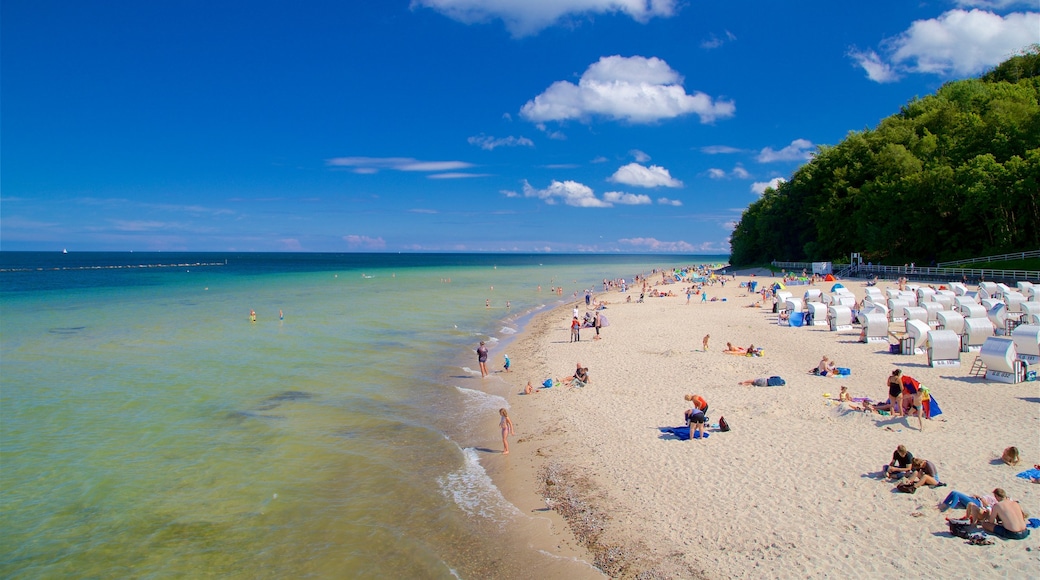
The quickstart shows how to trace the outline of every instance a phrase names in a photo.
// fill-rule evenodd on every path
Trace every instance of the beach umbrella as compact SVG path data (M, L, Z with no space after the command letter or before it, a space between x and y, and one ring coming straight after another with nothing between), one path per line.
M783 283L779 282L775 282L773 285L773 290L784 289L786 289L786 287Z

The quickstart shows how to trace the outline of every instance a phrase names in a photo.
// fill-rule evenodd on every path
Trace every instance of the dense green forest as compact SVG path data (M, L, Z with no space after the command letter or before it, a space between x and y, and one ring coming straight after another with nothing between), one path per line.
M1040 248L1040 45L1034 45L981 77L946 83L934 95L915 99L871 130L851 133L836 146L821 146L811 160L775 189L769 189L745 210L731 237L731 263L738 265L773 261L836 260L861 251L864 261L888 264L915 262L920 264Z

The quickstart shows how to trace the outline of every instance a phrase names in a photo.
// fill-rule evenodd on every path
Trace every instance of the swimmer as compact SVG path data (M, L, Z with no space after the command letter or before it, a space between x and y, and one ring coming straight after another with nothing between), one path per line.
M284 320L284 315L282 310L280 308L279 313L279 320Z
M251 322L255 323L257 319L256 315L255 310L251 309L250 312L250 318Z
M486 304L486 308L490 308L490 303L489 299L486 299L485 306Z

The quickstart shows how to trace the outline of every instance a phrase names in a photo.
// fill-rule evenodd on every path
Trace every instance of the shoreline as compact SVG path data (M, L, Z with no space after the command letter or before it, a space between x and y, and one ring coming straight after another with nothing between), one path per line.
M727 301L686 304L685 295L625 304L619 291L594 294L607 301L611 326L603 329L603 340L569 344L569 301L539 313L512 340L513 373L502 374L517 434L509 454L484 463L503 495L526 514L546 514L540 488L546 467L588 479L580 490L602 530L591 546L582 543L558 513L551 518L554 543L621 578L650 573L665 577L802 577L872 573L926 564L941 577L962 577L970 570L1013 575L1037 569L1038 535L981 549L949 536L938 504L950 489L979 494L1001 485L1034 517L1040 512L1037 492L1014 474L1040 460L1037 405L1040 382L1002 385L967 376L976 353L962 353L960 367L928 368L925 356L889 355L885 345L859 343L858 328L831 333L827 327L791 328L778 326L770 308L745 308L755 299L737 284L754 278L764 285L777 278L741 276L735 282L708 287L708 294ZM844 383L855 397L884 398L884 378L897 366L928 385L946 413L918 430L916 423L860 413L831 401ZM926 488L913 495L891 493L891 486L873 477L900 442L937 465L949 488ZM723 414L734 427L731 433L714 432L707 441L680 441L660 433L658 427L680 425L686 392L697 392L709 399L713 424ZM528 396L518 394L526 383L567 376L579 360L591 370L592 382L584 389L556 387ZM854 373L839 380L806 374L824 353ZM763 358L736 357L720 353L726 342L765 347ZM740 386L741 379L782 375L788 386L770 389ZM1016 444L1023 452L1023 468L997 465L1001 449ZM861 299L865 281L840 281ZM701 337L712 334L708 352L701 352ZM683 282L666 286L680 294ZM792 286L796 297L809 287ZM814 287L826 291L831 282Z

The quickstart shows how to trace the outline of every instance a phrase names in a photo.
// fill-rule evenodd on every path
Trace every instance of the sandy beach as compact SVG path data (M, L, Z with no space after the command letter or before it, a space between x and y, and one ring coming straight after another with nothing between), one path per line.
M568 525L558 513L550 514L560 553L588 558L615 577L736 578L874 577L888 573L914 573L938 578L1033 577L1040 568L1040 531L1019 542L992 537L994 545L977 546L950 535L944 517L961 517L962 509L940 512L939 503L952 490L981 495L1001 486L1033 517L1040 515L1040 486L1015 476L1040 461L1040 381L1013 385L989 382L968 374L976 353L962 353L960 367L930 368L926 355L889 355L887 343L860 343L859 328L833 332L825 326L794 328L779 325L770 307L748 307L757 299L738 284L754 279L763 285L775 279L737 274L736 280L707 288L714 302L686 301L683 283L659 287L677 296L646 299L625 304L626 293L600 292L610 323L596 342L591 329L583 331L581 342L569 343L570 305L539 315L510 349L514 372L499 375L511 385L510 414L518 429L509 454L489 457L486 468L507 497L525 512L547 515L542 489L546 479L588 509ZM898 367L928 387L944 412L918 429L917 421L858 411L836 401L841 386L846 384L853 397L887 398L885 379ZM899 493L878 474L899 444L937 465L944 488L923 488L913 495ZM724 416L733 429L702 440L681 440L659 428L682 426L686 392L700 394L710 403L710 423ZM521 395L524 384L571 375L578 361L590 369L591 382L586 388L557 387ZM809 375L824 354L852 373L836 378ZM766 354L758 358L723 354L726 343L761 346ZM783 387L744 387L739 381L777 375L787 380ZM1022 463L1014 468L999 461L1001 451L1012 444L1022 450ZM859 298L863 298L863 281L842 281ZM808 286L792 286L789 290L799 298ZM708 351L702 351L702 337L711 334ZM833 283L815 285L826 292Z

